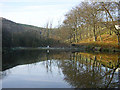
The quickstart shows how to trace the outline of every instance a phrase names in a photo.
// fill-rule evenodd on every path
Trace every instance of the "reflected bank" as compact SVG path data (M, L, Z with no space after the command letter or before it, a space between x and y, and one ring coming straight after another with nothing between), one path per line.
M18 51L11 53L7 54L3 54L2 81L3 79L3 88L118 88L119 86L118 70L120 61L120 58L119 53L114 54L104 53L90 53L80 52L60 51L56 51L52 50L48 51L44 50L35 50L31 51L27 50L20 50L22 51Z

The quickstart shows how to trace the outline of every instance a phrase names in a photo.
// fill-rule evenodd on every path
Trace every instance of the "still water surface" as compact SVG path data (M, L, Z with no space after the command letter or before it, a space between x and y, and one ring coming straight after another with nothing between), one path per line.
M101 53L97 54L91 53L78 52L58 51L49 51L49 52L45 50L39 51L32 51L26 50L28 51L16 51L12 53L3 55L3 65L2 80L2 84L3 88L118 88L119 82L118 76L118 72L117 70L119 66L118 64L120 60L119 55L120 54L109 54Z

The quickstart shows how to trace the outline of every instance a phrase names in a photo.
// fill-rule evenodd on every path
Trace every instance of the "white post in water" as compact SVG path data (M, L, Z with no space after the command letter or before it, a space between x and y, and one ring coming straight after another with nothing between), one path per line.
M49 48L49 45L46 47Z
M49 53L49 44L47 47L47 50L48 48L47 53Z

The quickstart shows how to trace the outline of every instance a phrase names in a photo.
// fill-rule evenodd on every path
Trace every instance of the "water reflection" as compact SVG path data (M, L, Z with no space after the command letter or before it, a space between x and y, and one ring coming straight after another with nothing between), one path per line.
M100 59L99 56L99 55L88 54L84 53L75 53L70 57L72 58L71 61L67 61L63 63L62 64L63 69L62 69L65 76L65 80L73 86L79 88L79 87L82 88L98 88L98 87L100 88L107 87L105 88L110 87L117 87L118 85L118 77L119 76L115 75L115 71L119 66L119 64L114 60L110 60L109 62L109 60L102 62L100 61L104 60L101 58L107 59L103 56L105 55L100 55ZM116 60L119 61L119 60L120 59ZM108 63L112 62L111 63L111 64Z
M60 87L69 88L67 87L81 88L117 88L119 83L118 74L117 70L119 67L120 59L119 54L109 54L101 53L101 54L77 52L73 52L55 51L48 51L42 50L44 51L17 51L13 53L9 54L3 55L3 77L6 77L7 77L6 82L10 78L9 76L13 77L12 76L11 74L13 74L18 70L20 75L22 75L20 73L26 73L26 69L24 72L22 71L23 67L21 68L18 67L23 65L25 70L26 68L26 66L30 66L30 69L29 69L33 76L30 78L34 79L36 79L35 78L39 80L39 88L41 87L45 88L54 87L62 88ZM29 76L28 72L25 76L18 76L19 77L25 78L29 77ZM6 87L8 83L3 83L3 86ZM14 83L19 81L16 79L15 79ZM33 87L37 87L37 86L33 84ZM55 82L56 80L61 81L59 82ZM20 86L21 85L17 86L15 86L19 88ZM44 84L40 84L44 82ZM27 81L25 84L28 83ZM42 77L37 77L40 76ZM4 78L3 79L4 82ZM49 80L49 84L48 82Z

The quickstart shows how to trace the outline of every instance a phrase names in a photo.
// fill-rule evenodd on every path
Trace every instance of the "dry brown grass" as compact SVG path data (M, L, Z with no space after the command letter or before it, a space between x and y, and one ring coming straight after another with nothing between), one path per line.
M117 36L115 35L103 34L105 35L101 35L102 39L102 41L100 41L100 37L98 35L97 40L96 42L92 40L94 39L93 38L89 38L81 41L79 43L75 43L77 44L89 46L99 46L104 48L120 48L120 47L118 47L118 46L117 42L118 44L117 40Z

